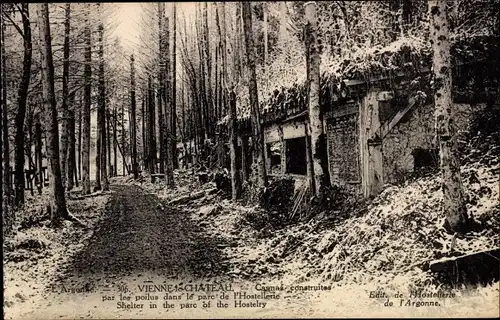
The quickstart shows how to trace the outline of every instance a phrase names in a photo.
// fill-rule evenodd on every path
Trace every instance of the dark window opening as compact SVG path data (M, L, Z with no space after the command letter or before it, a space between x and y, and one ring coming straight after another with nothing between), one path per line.
M414 170L419 171L427 169L433 169L438 167L439 163L439 151L436 149L429 149L415 148L412 152L414 159Z
M268 162L268 167L270 174L280 174L281 172L281 144L282 143L278 142L267 143L266 148L267 153L269 164Z
M304 175L306 175L307 171L306 152L306 141L304 136L299 138L289 139L286 140L286 152L287 158L286 173Z

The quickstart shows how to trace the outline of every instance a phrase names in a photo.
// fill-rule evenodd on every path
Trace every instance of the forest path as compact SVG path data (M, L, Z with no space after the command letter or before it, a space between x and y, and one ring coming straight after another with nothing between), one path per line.
M114 193L108 209L102 222L92 237L88 246L75 257L69 275L83 277L121 277L133 274L156 274L165 278L190 278L194 279L209 276L216 276L222 274L222 270L220 262L220 252L217 248L215 239L206 238L192 221L187 213L168 207L164 207L160 200L153 194L145 193L140 187L133 185L119 186L113 184L112 189Z
M86 246L74 256L62 276L48 291L43 303L32 305L33 309L25 313L25 318L94 318L165 317L165 312L174 313L180 309L172 310L163 308L165 292L149 292L150 296L156 295L160 298L156 301L140 299L136 302L136 295L145 298L149 294L139 289L146 285L205 283L226 282L230 279L224 275L224 268L217 238L206 236L190 218L189 214L171 207L165 207L155 195L147 193L137 185L111 185L114 192L102 219ZM155 302L159 309L150 309L149 302ZM131 300L120 300L120 294L131 297ZM125 304L135 304L132 308L124 307ZM179 295L177 291L169 295ZM189 309L180 310L188 313ZM117 305L123 301L123 306Z

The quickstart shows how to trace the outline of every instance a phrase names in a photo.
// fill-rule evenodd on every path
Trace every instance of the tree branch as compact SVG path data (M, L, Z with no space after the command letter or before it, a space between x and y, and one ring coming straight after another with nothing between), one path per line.
M9 20L16 29L21 36L22 36L24 40L26 40L25 36L23 32L20 27L16 24L8 14L4 12L4 16Z

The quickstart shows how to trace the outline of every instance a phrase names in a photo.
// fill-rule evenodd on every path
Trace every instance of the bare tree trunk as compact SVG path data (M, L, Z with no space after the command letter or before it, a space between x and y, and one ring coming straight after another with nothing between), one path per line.
M171 127L172 141L172 151L173 168L178 168L177 142L177 89L176 80L177 76L176 71L176 60L177 55L176 50L177 46L176 45L177 40L176 33L176 25L177 21L176 14L176 3L172 1L172 60L171 58L172 66L172 97L171 101L172 105L172 117L171 119L172 123Z
M263 23L264 43L264 65L265 67L268 62L268 41L269 43L268 36L268 13L267 2L262 2L263 14Z
M50 185L51 197L49 197L51 212L51 219L54 224L60 223L61 218L67 218L68 214L63 184L62 185L61 172L59 158L59 145L57 115L57 109L54 88L54 70L52 52L49 15L48 2L42 4L38 4L40 21L39 28L41 43L42 79L44 103L45 107L46 121L49 135L47 151L51 169L50 180Z
M211 78L211 58L209 46L209 38L208 17L207 13L208 9L208 5L207 2L204 2L202 12L202 39L204 54L204 59L202 62L205 64L204 69L205 90L207 105L207 117L208 125L207 130L212 138L214 133L213 126L213 96Z
M223 3L216 3L216 22L218 29L220 41L216 50L216 85L215 89L216 99L216 119L218 120L223 118L223 103L225 103L224 95L226 95L227 84L222 79L225 75L226 70L224 70L225 66L224 64L227 63L226 54L226 36L225 13L225 7ZM218 167L221 169L225 167L226 160L225 155L225 141L222 128L219 128L219 132L217 136L217 151ZM219 60L220 62L220 69L219 66Z
M66 157L67 157L67 172L66 170L67 178L67 189L68 191L72 189L75 183L76 179L75 175L76 169L76 154L75 156L76 148L76 140L75 135L76 137L75 122L75 114L74 109L70 109L68 114L69 118L68 120L69 144Z
M67 177L72 175L73 173L69 171L67 167L68 143L70 133L69 130L69 119L68 100L69 90L68 86L69 74L69 60L70 48L69 44L70 38L70 26L71 4L67 3L65 7L64 35L63 58L62 92L61 121L61 152L60 156L62 180L63 186L67 186Z
M82 161L82 119L83 99L83 95L80 95L80 100L78 112L78 168L77 172L76 183L78 183L77 181L81 179Z
M109 191L109 183L107 173L107 152L106 117L106 90L105 85L104 62L104 26L103 26L102 17L99 26L99 85L98 89L99 93L98 104L98 116L97 120L98 124L98 143L100 139L100 149L97 150L97 157L101 158L96 162L99 166L97 176L99 176L102 183L102 191ZM100 7L99 10L103 10Z
M24 151L25 137L24 127L28 89L30 81L32 58L31 26L30 23L28 3L22 3L21 11L23 26L24 48L24 52L23 71L21 81L18 92L18 108L15 120L15 126L16 130L15 135L15 173L14 177L15 191L15 205L18 206L24 203L25 178L24 171L25 160Z
M450 57L450 40L448 15L445 0L429 0L430 30L430 39L433 51L434 89L435 93L434 98L435 102L436 132L440 147L440 162L442 179L443 201L443 207L444 213L448 227L453 231L460 232L466 232L469 226L469 219L464 200L463 188L460 173L460 164L457 155L457 138L455 124L455 115L453 111L452 102L452 71Z
M155 136L155 100L154 89L152 83L149 90L149 96L148 123L149 149L150 171L151 174L154 174L156 169L156 153L157 155ZM152 77L151 80L152 82Z
M317 12L316 3L312 1L305 4L305 13L307 22L306 29L306 47L309 53L309 74L308 78L309 82L309 131L311 139L311 148L314 173L314 188L314 194L318 195L320 191L320 187L324 182L324 174L321 159L321 139L323 139L323 125L319 99L320 93L320 56L317 29Z
M90 4L87 4L86 23L84 35L85 37L85 68L84 72L85 76L84 98L84 102L82 114L82 146L81 154L82 160L82 167L81 171L82 181L82 193L85 195L91 193L90 176L90 156L91 134L91 80L92 72L91 68L92 58L91 29L90 23L87 16L90 14Z
M124 177L126 174L126 166L125 147L126 134L125 133L125 118L124 103L122 103L121 112L121 138L122 158L122 173Z
M225 6L225 2L220 4L221 22L221 30L222 50L221 54L222 58L223 74L223 94L222 101L226 102L225 98L228 94L228 90L230 90L229 95L228 125L229 133L230 163L232 191L232 199L235 200L239 198L241 194L241 185L240 176L237 167L237 159L236 155L237 145L236 118L236 95L231 85L231 89L227 88L229 87L227 72L227 43Z
M34 169L34 163L32 155L33 133L32 135L33 129L33 108L29 108L26 121L26 125L28 137L28 141L25 146L25 153L28 159L28 170L31 171ZM33 179L34 178L30 175L31 176L26 175L27 184L30 190L31 195L34 196L34 192L32 183Z
M6 103L7 91L5 77L5 70L6 72L5 63L4 34L4 5L0 3L0 46L1 50L0 55L0 68L1 66L0 79L1 83L0 84L1 89L0 96L0 165L0 213L2 214L3 232L4 236L11 231L10 217L7 210L4 210L4 196L3 192L4 188L4 176L5 172L3 170L3 150L4 146L3 135L3 130L7 125L3 120L3 114L7 107Z
M172 154L173 147L172 116L172 88L171 83L172 83L170 51L169 41L170 37L169 28L169 21L168 17L165 17L164 22L164 35L165 39L164 44L164 50L161 52L167 52L163 56L163 64L165 67L165 74L164 78L166 82L164 89L164 101L163 105L165 106L164 118L165 118L163 123L165 135L166 160L165 171L165 180L169 188L174 188L175 186L173 172L174 168L173 153Z
M39 181L38 192L41 195L44 184L44 180L42 168L43 167L42 156L42 131L40 119L38 115L37 114L35 121L35 144L36 164L37 172L39 177Z
M68 98L69 103L72 107L67 110L67 132L68 138L66 152L63 156L62 154L60 159L65 158L66 168L65 172L66 176L66 183L68 191L72 189L74 184L74 177L76 164L75 151L76 147L75 146L76 141L75 134L76 136L75 125L75 117L74 108L75 92L72 92ZM61 153L63 152L61 149ZM62 160L61 165L62 167Z
M165 44L164 26L163 28L164 18L165 4L161 2L158 2L158 15L159 45L159 49L158 53L159 55L160 65L158 75L158 84L159 82L158 95L157 93L158 99L157 105L159 124L159 138L158 140L160 148L160 165L159 172L163 174L165 173L165 161L166 154L165 145L164 140L165 142L165 129L163 125L162 125L164 117L163 108L163 96L165 88L164 87L165 79L164 68L161 63L164 63L164 59L162 58L162 54Z
M251 109L254 147L256 148L256 160L258 184L261 189L267 187L267 177L264 154L265 150L262 126L260 118L260 114L258 98L256 77L255 50L253 38L252 23L251 4L248 2L241 2L244 27L244 31L246 50L247 65L249 73L249 94Z
M242 26L241 5L238 3L236 3L236 19L235 23L236 27L236 35L234 38L235 40L236 54L233 54L233 62L235 66L236 76L239 79L242 75L241 57L243 56L243 52L241 43L244 38L242 35Z
M3 205L3 210L4 214L8 215L9 210L9 206L12 202L12 183L11 174L10 155L9 132L8 128L9 126L8 111L6 90L7 86L5 69L6 71L6 57L5 46L1 47L3 59L2 64L3 71L2 74L2 83L4 90L2 94L4 95L4 107L2 111L2 120L3 126L2 128L3 142L3 196L4 200ZM5 21L3 21L2 28L2 42L5 43L5 27L6 29ZM12 215L10 223L14 218Z
M136 101L135 80L135 76L134 57L132 54L130 59L131 63L131 87L130 91L131 103L131 110L130 108L131 117L129 126L130 126L131 154L132 170L134 177L134 179L138 179L137 157L136 136Z
M114 166L114 170L113 175L116 176L118 175L117 166L118 166L117 159L117 112L117 108L115 104L113 111L113 154L114 158L113 160Z
M141 123L142 145L142 156L143 166L145 170L149 169L148 163L149 163L147 147L148 145L146 130L146 125L145 121L146 113L145 111L147 102L146 100L148 99L147 94L143 94L143 96L141 106Z
M107 167L108 177L113 175L113 170L111 152L111 144L110 125L111 118L110 111L106 109L106 131L107 151L107 161L108 165ZM107 105L109 105L109 98L108 101Z
M186 124L185 103L185 84L184 86L185 81L185 77L183 77L183 81L181 83L181 102L182 122L182 133L181 135L182 139L182 143L184 150L184 168L187 168L187 159L188 161L187 152L187 148L186 143L187 139ZM183 75L185 76L185 72Z
M236 95L233 90L230 92L229 111L228 113L229 117L229 126L228 124L229 132L230 160L231 162L231 173L232 195L232 199L235 200L239 198L241 194L241 185L239 173L237 167L237 161L236 152L237 144L236 121Z

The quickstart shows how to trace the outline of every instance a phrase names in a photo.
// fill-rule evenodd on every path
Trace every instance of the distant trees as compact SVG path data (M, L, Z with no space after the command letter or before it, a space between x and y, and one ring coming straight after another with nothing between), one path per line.
M444 211L447 223L451 230L461 232L467 229L469 220L464 200L464 193L460 173L460 164L457 154L457 136L454 118L456 117L452 104L452 72L450 46L449 20L446 0L429 0L430 32L430 40L433 51L434 96L435 106L436 132L439 141L440 153L440 164L441 168Z

